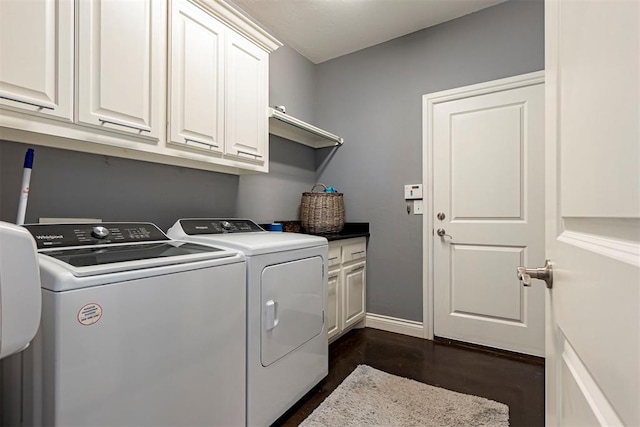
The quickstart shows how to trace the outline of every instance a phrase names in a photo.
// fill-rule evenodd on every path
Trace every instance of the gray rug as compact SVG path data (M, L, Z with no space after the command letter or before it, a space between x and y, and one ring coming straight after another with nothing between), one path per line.
M383 372L365 365L359 365L301 425L303 427L336 426L463 426L508 426L508 406L485 398L454 392Z

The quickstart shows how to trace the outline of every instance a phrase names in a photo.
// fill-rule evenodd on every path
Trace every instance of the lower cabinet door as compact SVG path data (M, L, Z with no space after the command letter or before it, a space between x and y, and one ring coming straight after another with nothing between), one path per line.
M358 322L365 317L365 286L366 262L361 262L343 269L343 288L344 296L343 300L344 320L343 328L346 328Z
M342 328L340 324L340 313L341 315L340 304L341 299L338 297L340 290L340 269L334 270L328 272L328 288L327 311L326 316L328 339L329 341L340 334Z

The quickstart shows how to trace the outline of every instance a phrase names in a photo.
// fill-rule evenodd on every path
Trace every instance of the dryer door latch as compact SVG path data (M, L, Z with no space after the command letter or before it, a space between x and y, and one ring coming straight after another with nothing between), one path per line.
M277 317L278 302L273 300L266 301L265 310L265 328L267 331L271 330L277 326L279 321Z

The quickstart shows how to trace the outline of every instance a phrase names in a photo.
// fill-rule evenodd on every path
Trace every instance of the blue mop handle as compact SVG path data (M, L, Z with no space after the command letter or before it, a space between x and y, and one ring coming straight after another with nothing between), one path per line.
M26 153L25 157L23 173L23 178L22 182L17 215L16 224L20 225L24 224L26 213L27 203L29 194L29 190L31 174L34 158L34 149L29 148Z

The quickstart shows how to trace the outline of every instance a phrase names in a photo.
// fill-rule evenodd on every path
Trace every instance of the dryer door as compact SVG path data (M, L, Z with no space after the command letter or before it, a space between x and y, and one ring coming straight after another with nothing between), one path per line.
M323 262L321 257L314 257L268 266L262 271L261 284L262 321L261 330L261 362L263 366L268 366L301 346L322 332L323 328L324 289L323 284Z

